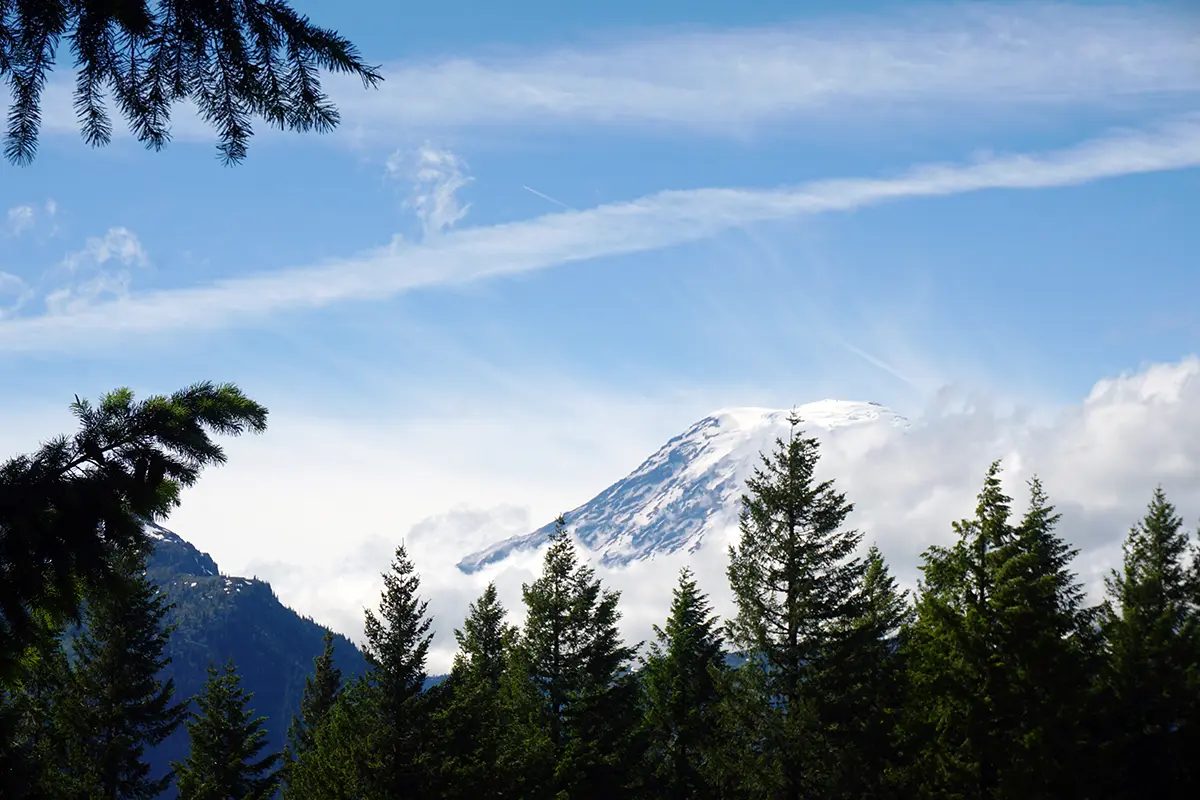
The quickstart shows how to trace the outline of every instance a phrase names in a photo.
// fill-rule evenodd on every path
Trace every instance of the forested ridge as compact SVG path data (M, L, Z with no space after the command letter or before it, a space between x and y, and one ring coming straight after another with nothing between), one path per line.
M267 413L232 387L203 384L172 396L136 402L128 391L75 405L81 431L0 467L0 565L8 576L23 568L43 578L4 584L0 706L0 793L5 797L155 797L169 788L185 798L722 798L1191 798L1200 790L1200 548L1163 491L1149 489L1146 514L1132 525L1099 605L1091 605L1071 566L1077 551L1056 532L1059 519L1048 488L1033 480L1024 509L1004 493L999 462L985 474L975 509L922 554L920 583L914 593L902 592L867 532L848 527L852 501L818 473L820 446L797 418L746 483L738 537L728 553L727 579L734 601L732 618L717 619L705 588L685 569L650 643L622 641L620 595L604 586L570 538L569 520L559 519L537 578L523 586L522 609L505 609L490 585L454 631L459 647L448 679L430 688L425 670L432 623L414 564L401 544L385 573L381 602L366 617L366 675L345 677L335 663L332 637L315 661L284 751L273 753L235 663L213 664L190 713L162 671L172 630L165 622L171 598L149 585L141 520L160 517L203 466L224 460L211 436L262 429ZM144 752L184 725L191 747L169 774L150 774ZM84 634L63 639L63 631L82 616Z

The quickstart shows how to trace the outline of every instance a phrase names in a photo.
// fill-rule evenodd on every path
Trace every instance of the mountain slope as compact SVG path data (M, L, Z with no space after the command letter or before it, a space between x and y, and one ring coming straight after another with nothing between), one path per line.
M736 523L745 481L759 462L759 453L770 448L777 437L787 437L790 427L789 418L794 411L806 431L818 435L849 426L879 425L906 426L904 418L875 403L825 400L789 409L737 408L714 412L665 444L633 472L565 516L577 539L611 566L683 549L696 550L709 532ZM460 560L458 568L469 574L519 551L535 548L544 543L553 529L553 522L533 532L506 539Z
M298 708L304 682L323 646L324 627L283 605L265 581L222 575L213 559L168 529L151 524L146 531L156 544L147 564L147 574L167 595L174 606L168 619L175 627L167 650L172 660L166 672L175 680L176 698L189 698L200 692L210 662L219 665L232 658L239 669L245 687L253 693L252 706L259 715L267 716L268 749L281 750L285 742L287 727ZM184 758L188 745L187 731L182 728L149 755L156 775L168 770L170 761ZM366 665L361 652L344 636L334 635L335 659L347 679L364 673Z

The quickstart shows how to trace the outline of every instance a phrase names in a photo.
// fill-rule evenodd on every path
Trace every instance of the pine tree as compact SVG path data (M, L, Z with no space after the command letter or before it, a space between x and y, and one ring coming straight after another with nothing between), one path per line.
M438 739L434 760L438 767L438 796L446 798L503 797L512 796L514 781L510 762L504 757L503 744L511 718L511 709L505 701L504 681L517 631L505 621L506 612L500 601L494 584L489 584L478 600L471 604L462 628L454 632L459 646L448 681L440 687L441 701L433 719L432 732Z
M44 798L71 797L85 795L89 787L62 767L68 760L69 735L64 724L63 711L69 703L70 665L61 643L61 630L47 625L40 628L32 644L27 647L18 660L19 668L7 683L0 683L0 797L13 800L40 800Z
M864 564L854 554L862 534L842 527L853 507L830 481L818 481L814 475L819 456L818 440L801 436L798 417L792 416L789 440L777 440L775 451L767 455L748 482L742 510L739 545L730 548L729 577L737 612L729 627L731 641L766 673L763 685L774 716L770 746L778 760L784 799L821 795L828 788L831 760L821 730L821 718L839 698L825 696L818 677L831 672L849 621L857 614Z
M540 700L540 712L547 735L553 775L550 796L559 790L573 797L605 797L620 794L628 778L632 731L636 723L635 686L628 670L634 650L623 645L617 627L619 593L604 590L592 569L580 564L561 516L544 560L542 576L522 588L527 614L521 642L521 662Z
M699 589L689 570L685 568L680 573L665 628L655 627L656 638L645 661L642 678L645 701L643 725L647 742L645 765L646 779L653 797L703 800L722 796L713 755L722 736L719 707L725 668L722 636L708 599Z
M1068 565L1074 553L1053 531L1057 517L1036 480L1032 484L1030 509L1018 525L1012 525L1011 499L1001 491L999 463L990 467L978 499L975 518L956 523L957 541L950 547L932 547L925 553L916 620L905 648L912 682L912 733L915 762L910 773L912 793L940 796L953 792L980 798L1070 797L1082 794L1076 738L1087 684L1086 660L1088 615L1081 607L1082 593Z
M774 748L778 739L777 716L773 698L768 687L768 676L760 661L746 660L738 666L721 672L718 690L719 700L715 708L715 727L719 734L707 757L706 779L713 789L714 796L727 800L758 800L780 796L783 788L782 762Z
M426 656L432 638L427 610L428 603L419 597L419 577L402 543L396 549L390 572L383 574L384 588L381 598L379 616L367 610L365 630L366 640L365 654L370 668L368 676L376 695L383 732L382 768L379 772L380 787L385 796L411 797L424 791L425 778L419 762L422 745L420 727L426 710L420 696L424 685Z
M188 724L191 746L187 761L174 763L180 800L267 800L273 796L278 786L278 775L272 770L280 758L280 754L261 755L266 743L265 717L254 717L249 705L252 697L242 688L236 667L229 661L222 671L210 665L207 682L196 700L198 712Z
M97 798L149 798L158 796L170 782L171 775L152 776L145 756L147 747L157 746L182 723L186 715L186 703L173 703L174 681L161 676L170 660L166 653L170 630L163 624L170 607L165 597L145 576L145 558L138 554L127 554L118 568L123 584L91 598L86 609L85 626L73 642L74 656L68 699L64 713L69 752L66 769L89 787L88 795Z
M311 743L288 768L284 798L334 800L389 800L395 796L381 789L378 773L382 766L379 755L384 749L383 739L387 732L379 712L378 698L374 688L364 678L349 683L338 694L332 706L312 731Z
M469 676L494 691L498 690L506 665L507 656L515 629L505 622L506 611L501 603L494 583L489 583L480 598L469 606L468 615L461 630L455 630L455 637L460 647L453 666L452 675L464 679Z
M1095 672L1098 647L1095 611L1084 606L1084 590L1069 566L1078 553L1055 532L1060 516L1052 507L1038 477L1031 479L1029 507L1014 532L1015 538L1012 558L998 571L996 597L1011 688L1009 695L1013 707L1021 711L1015 726L1020 733L1002 790L1009 796L1058 798L1083 795L1081 777L1089 773L1085 728L1091 701L1089 690Z
M325 630L322 652L314 660L314 673L306 678L300 706L300 713L293 719L288 732L289 745L285 757L289 765L313 746L314 732L333 706L342 685L342 674L334 661L332 631Z
M1109 710L1108 743L1104 761L1111 767L1112 797L1193 797L1200 789L1200 766L1195 758L1200 749L1200 619L1197 614L1195 573L1189 573L1189 541L1176 510L1159 487L1154 493L1145 516L1130 532L1124 545L1123 571L1114 571L1108 581L1108 598L1102 610L1102 626L1106 650L1105 699Z
M1000 491L999 464L992 464L980 494L975 519L954 523L957 540L951 547L932 546L923 554L923 580L916 607L917 621L913 629L909 656L914 684L914 705L920 722L927 724L912 776L922 794L931 795L958 790L966 797L993 798L996 787L995 719L1005 703L999 692L991 602L991 586L995 571L993 564L1011 539L1009 498Z
M840 699L827 709L822 719L829 741L834 767L825 796L831 798L881 798L901 796L898 748L904 694L904 667L900 650L901 637L912 616L905 594L900 591L879 550L873 546L868 550L859 593L860 605L855 616L849 620L836 657L821 679L828 697Z

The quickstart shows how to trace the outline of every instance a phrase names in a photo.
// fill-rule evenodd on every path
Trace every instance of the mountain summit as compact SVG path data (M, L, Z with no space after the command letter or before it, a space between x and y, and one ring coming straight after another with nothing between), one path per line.
M669 441L631 473L565 516L579 542L599 555L604 565L619 565L682 549L698 550L708 532L735 524L740 510L739 498L763 451L770 449L776 438L787 438L792 413L800 418L803 429L817 435L849 426L880 425L906 427L905 418L875 403L825 400L788 409L734 408L714 412ZM553 528L553 522L531 533L508 538L460 560L458 568L469 574L519 551L536 548L546 541Z

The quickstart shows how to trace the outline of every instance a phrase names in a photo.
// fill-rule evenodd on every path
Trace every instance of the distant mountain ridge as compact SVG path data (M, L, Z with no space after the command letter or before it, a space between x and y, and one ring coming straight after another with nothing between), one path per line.
M175 680L176 699L191 698L201 690L209 663L220 665L230 658L236 663L245 687L253 693L252 706L257 714L267 716L268 748L274 751L282 750L290 721L298 709L305 679L313 670L313 659L322 651L325 628L282 604L266 581L221 574L215 560L172 531L151 523L145 529L155 545L147 563L147 575L174 604L167 621L175 627L167 647L171 660L165 674ZM182 728L149 755L156 776L168 770L171 761L185 758L188 747L187 729ZM365 657L348 638L334 634L334 657L346 680L365 673Z
M734 408L713 412L670 440L629 474L565 516L576 539L595 554L605 565L614 566L686 549L692 551L700 547L709 533L736 523L745 482L759 462L760 453L771 448L776 438L787 438L793 413L801 419L801 427L814 435L853 425L884 425L906 427L908 420L877 403L825 400L788 409ZM554 527L552 522L531 533L511 537L464 557L457 565L461 571L472 574L517 552L536 548L546 541Z

